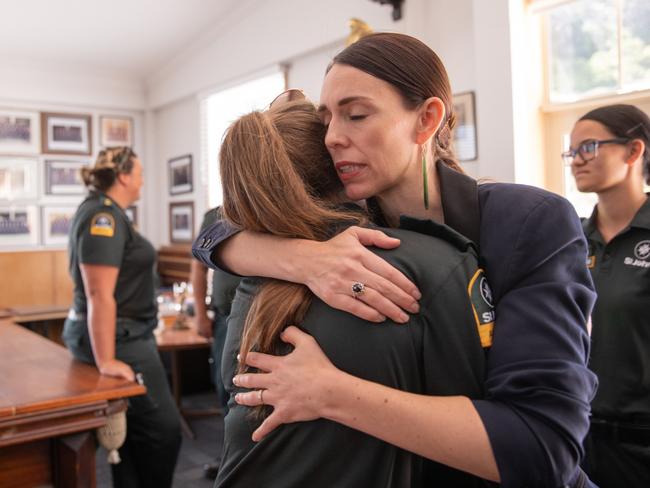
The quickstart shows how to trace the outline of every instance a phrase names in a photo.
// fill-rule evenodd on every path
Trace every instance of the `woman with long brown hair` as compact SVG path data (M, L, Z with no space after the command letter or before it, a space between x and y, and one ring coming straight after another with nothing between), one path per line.
M217 482L218 487L234 486L387 487L427 486L433 482L448 486L480 486L480 478L427 460L370 436L329 421L320 420L283 426L259 443L251 442L252 433L269 413L268 407L247 408L234 402L234 395L239 391L232 383L233 374L249 371L244 362L251 351L284 355L291 349L279 338L287 326L295 323L314 338L340 369L368 380L416 394L451 395L478 398L483 395L484 359L479 327L473 315L485 303L467 290L482 278L473 246L463 237L443 225L413 220L389 232L403 242L397 251L376 251L422 287L428 311L414 317L407 328L388 323L375 328L367 321L327 306L304 285L271 279L245 279L240 286L232 306L224 352L223 375L227 390L232 394L229 413L225 420L224 452ZM243 116L230 127L223 141L220 159L226 218L238 228L285 237L324 241L352 226L368 226L368 219L361 208L347 204L322 138L325 130L313 105L306 101L294 101ZM467 447L489 458L492 452L479 420L467 427L469 432ZM410 227L422 233L404 230ZM238 366L237 355L243 357Z
M493 291L488 300L495 304L497 321L486 364L486 398L475 400L464 397L414 396L350 376L328 362L317 344L297 328L288 328L282 337L296 347L290 355L279 357L251 352L245 360L264 374L238 374L236 384L254 390L237 396L237 401L247 405L269 404L275 409L254 434L257 441L281 424L316 418L330 419L431 458L511 487L573 485L585 479L578 466L584 452L582 444L589 425L589 403L596 386L595 376L586 367L589 345L586 323L596 295L585 264L587 247L576 213L566 199L540 189L505 183L480 184L460 172L449 141L454 122L451 86L442 61L426 44L404 34L380 33L364 37L335 56L323 83L319 111L327 130L324 140L349 199L366 200L375 221L394 228L403 214L444 223L475 242ZM406 312L428 311L416 286L406 276L363 245L392 247L404 245L377 230L353 227L325 242L286 238L249 231L239 232L220 224L204 232L195 244L194 255L210 266L218 262L239 274L273 277L304 284L328 304L374 322L383 322L387 316L399 323L410 321ZM468 447L465 427L478 420L487 432L493 455ZM360 282L366 289L361 297L354 291Z

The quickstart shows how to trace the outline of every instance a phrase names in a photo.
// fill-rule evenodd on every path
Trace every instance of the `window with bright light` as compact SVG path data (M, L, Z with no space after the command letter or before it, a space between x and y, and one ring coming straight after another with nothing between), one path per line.
M559 4L545 11L548 51L547 68L549 99L550 103L563 103L596 96L650 89L650 0L573 0Z
M279 70L273 73L263 76L211 94L203 99L201 103L202 119L202 174L207 176L208 200L209 209L222 204L223 198L222 186L220 178L218 156L223 135L231 123L240 116L254 110L264 110L275 97L285 89L285 75L284 71Z

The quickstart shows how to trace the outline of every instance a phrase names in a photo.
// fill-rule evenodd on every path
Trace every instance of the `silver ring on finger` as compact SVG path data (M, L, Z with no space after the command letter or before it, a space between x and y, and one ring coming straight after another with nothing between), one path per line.
M365 286L363 283L359 282L354 282L351 287L352 292L352 296L357 299L361 297L365 292Z
M265 405L264 404L263 396L264 390L260 389L259 391L258 389L259 395L259 401L261 405Z

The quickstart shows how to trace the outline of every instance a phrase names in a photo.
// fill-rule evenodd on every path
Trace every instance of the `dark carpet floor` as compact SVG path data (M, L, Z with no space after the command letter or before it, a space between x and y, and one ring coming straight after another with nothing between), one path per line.
M196 436L194 440L190 439L184 433L179 459L176 467L173 488L212 488L213 482L204 478L203 468L204 464L213 462L219 458L221 451L221 446L223 438L223 424L221 415L199 418L188 420L189 424ZM97 468L97 488L111 488L110 468L106 460L107 452L102 448L98 448L96 460ZM205 393L183 397L183 405L193 409L207 407L214 407L217 403L217 397L215 393Z

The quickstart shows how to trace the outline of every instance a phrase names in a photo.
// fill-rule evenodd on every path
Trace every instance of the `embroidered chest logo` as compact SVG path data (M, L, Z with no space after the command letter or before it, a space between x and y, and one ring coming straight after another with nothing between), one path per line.
M629 257L625 257L624 262L625 265L644 268L650 268L650 261L647 260L650 258L650 240L645 240L637 243L634 248L634 254L635 258Z
M495 316L492 293L484 273L483 269L478 269L470 281L468 287L468 291L482 347L486 348L492 345L493 332Z

